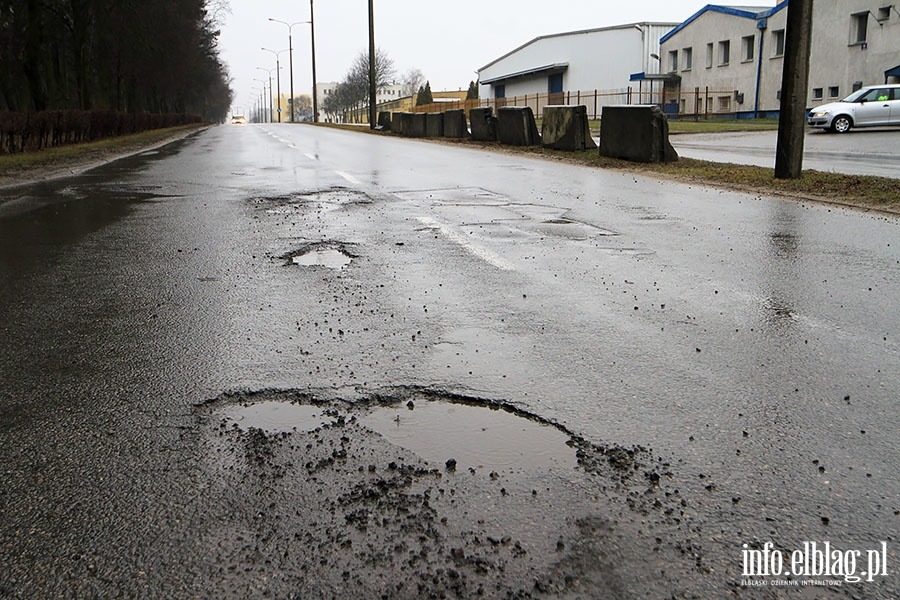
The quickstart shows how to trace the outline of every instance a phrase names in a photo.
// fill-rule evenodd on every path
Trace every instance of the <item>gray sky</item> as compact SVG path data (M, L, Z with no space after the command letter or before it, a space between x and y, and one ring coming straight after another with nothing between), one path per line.
M411 68L419 68L435 90L465 89L470 81L476 78L474 71L516 47L540 35L643 21L681 22L707 4L701 0L455 0L451 2L416 2L409 0L375 0L376 44L394 60L399 76ZM235 109L247 112L258 95L252 89L260 85L254 78L267 79L268 75L255 67L275 68L275 57L260 47L282 50L288 47L287 26L267 21L269 17L289 22L309 21L309 0L230 0L231 13L225 16L220 41L222 56L229 68L236 96ZM364 0L315 0L317 72L319 82L342 80L356 54L368 47L368 2ZM294 93L309 93L311 89L310 36L308 24L293 27ZM289 92L288 55L286 51L282 56L282 93ZM774 1L764 0L750 4L773 7Z

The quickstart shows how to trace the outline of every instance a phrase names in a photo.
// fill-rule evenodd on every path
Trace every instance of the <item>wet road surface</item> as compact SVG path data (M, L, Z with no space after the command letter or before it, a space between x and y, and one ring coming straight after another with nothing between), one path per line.
M767 541L788 553L813 540L864 553L887 541L887 564L896 566L899 499L897 391L900 387L900 228L892 218L430 143L287 125L215 128L176 144L65 180L0 191L0 382L0 596L297 597L540 596L623 597L780 597L785 590L741 586L743 543L760 550ZM466 412L457 406L500 408L567 440L571 453L552 462L505 463L518 445L470 459L461 448L486 446L477 429L445 447L446 461L402 439L442 435L429 420ZM798 597L895 598L900 591L894 569L870 582L795 590ZM252 420L270 404L301 407L289 433Z
M873 175L900 179L900 128L873 128L868 129L854 129L846 134L834 134L821 130L807 131L804 143L804 168L822 171L859 175ZM697 159L774 168L777 131L736 133L671 135L671 142L681 156Z

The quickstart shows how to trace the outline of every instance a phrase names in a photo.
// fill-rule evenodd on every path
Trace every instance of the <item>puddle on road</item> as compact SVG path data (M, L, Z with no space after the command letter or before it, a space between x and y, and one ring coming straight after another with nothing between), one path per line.
M501 409L437 401L418 401L411 410L405 405L378 407L359 421L392 443L413 452L429 462L442 466L451 458L457 460L457 469L471 468L516 469L541 469L576 466L575 450L568 446L569 436L557 428L531 420Z
M249 405L230 406L218 413L228 428L236 425L240 430L247 430L252 428L259 429L271 434L290 432L308 432L336 422L334 418L326 414L327 409L324 407L275 401L267 401Z
M292 264L302 266L321 266L337 270L343 269L352 262L352 258L338 250L332 249L319 249L300 255L292 257Z
M336 242L321 242L310 244L281 256L281 259L288 262L284 263L289 266L318 267L323 267L335 270L341 270L350 265L355 256L346 249L342 243Z

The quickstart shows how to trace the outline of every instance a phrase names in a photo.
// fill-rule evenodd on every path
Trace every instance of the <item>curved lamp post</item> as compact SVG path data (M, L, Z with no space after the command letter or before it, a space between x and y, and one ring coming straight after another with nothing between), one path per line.
M263 50L274 54L276 58L276 70L277 92L278 96L277 107L277 113L278 123L281 123L281 115L282 111L281 106L280 81L280 54L289 51L286 49L277 51L266 48L260 48Z
M288 27L289 35L289 60L290 82L290 95L291 99L290 104L290 121L295 123L295 109L294 105L295 99L294 93L293 76L292 47L292 27L298 25L311 23L311 21L303 21L292 23L290 23L269 17L269 21L282 24Z
M263 67L255 67L259 70L266 72L268 75L269 97L269 113L270 117L269 122L271 122L271 117L273 109L272 81L272 71L276 69L267 69Z

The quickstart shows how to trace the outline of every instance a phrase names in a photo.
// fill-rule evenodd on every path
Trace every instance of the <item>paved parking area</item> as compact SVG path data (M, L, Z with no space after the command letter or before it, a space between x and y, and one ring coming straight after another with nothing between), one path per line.
M900 178L900 129L896 128L854 129L845 134L834 134L822 131L810 131L805 135L804 167L824 171ZM777 131L713 134L673 134L670 139L680 156L711 161L774 167Z

